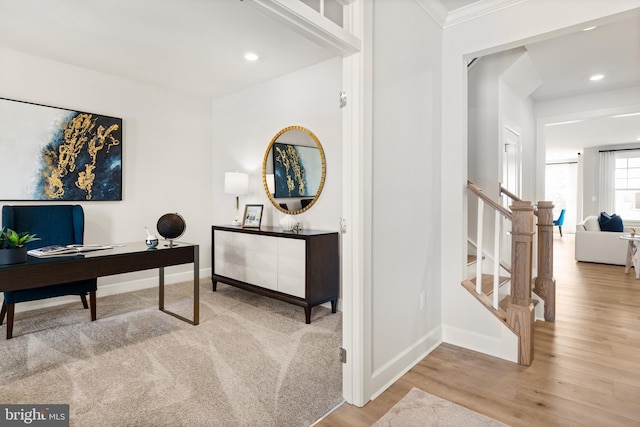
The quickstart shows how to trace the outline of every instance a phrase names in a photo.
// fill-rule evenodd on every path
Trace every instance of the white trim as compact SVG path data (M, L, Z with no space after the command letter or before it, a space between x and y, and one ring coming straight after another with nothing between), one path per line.
M371 394L372 350L372 336L373 332L372 291L373 254L371 240L373 235L372 200L373 166L371 144L373 137L373 37L374 4L366 3L362 9L362 25L363 53L361 61L361 70L359 83L361 92L360 96L361 110L358 122L360 129L357 142L357 176L359 181L354 183L354 197L357 201L358 210L357 215L359 228L356 242L359 262L357 266L359 270L358 281L354 281L355 295L357 299L358 311L354 315L359 315L360 329L357 343L360 348L361 366L361 405L366 404Z
M523 165L523 157L522 153L523 149L522 145L523 133L522 127L518 125L505 114L501 114L499 121L499 125L501 130L499 136L500 140L501 160L501 173L500 171L501 181L504 185L506 177L504 175L504 160L505 162L504 149L507 144L503 130L507 130L516 136L515 168L516 182L515 188L507 188L519 197L523 197L523 179L522 175Z
M439 0L416 0L416 3L432 17L436 23L442 27L444 27L446 23L448 12L446 8L442 4Z
M373 372L372 377L373 379L385 377L386 372L397 372L400 365L404 367L393 377L384 384L370 396L372 401L379 396L394 383L402 377L406 373L426 357L442 343L442 326L438 326L420 339ZM429 345L426 349L421 351L425 344ZM407 363L408 357L412 362ZM416 356L416 351L420 352Z
M362 193L363 127L364 62L366 58L363 53L358 53L343 59L343 90L347 95L347 104L343 111L342 135L343 145L343 193L342 206L346 229L345 233L341 235L342 249L342 290L343 332L343 347L347 352L347 361L343 366L343 397L348 403L358 406L364 406L368 400L364 396L364 350L363 341L364 333L363 262L364 240L363 223L360 219L363 211ZM356 2L346 7L344 16L345 28L352 33L360 37L364 34L365 8L363 2Z
M528 0L480 0L463 7L453 10L449 12L439 0L416 0L417 3L443 28L480 17Z
M446 27L475 19L479 17L493 13L502 9L508 8L519 3L525 2L529 0L481 0L455 10L448 13L444 27Z
M343 397L349 403L360 402L362 393L358 385L362 384L361 371L361 348L356 343L356 337L360 337L361 329L361 323L356 315L358 305L356 297L356 284L359 280L357 274L357 256L354 250L357 231L356 226L357 222L354 212L358 208L353 206L354 182L353 176L354 172L354 155L353 151L357 145L358 133L357 116L359 108L357 102L357 83L359 75L358 59L351 57L343 59L343 89L347 96L347 104L343 112L342 146L343 168L343 185L342 213L344 221L340 226L341 231L344 224L345 231L341 236L341 275L342 290L341 295L343 315L343 347L347 352L347 361L343 366Z
M518 363L518 348L519 344L517 335L502 323L498 322L502 333L499 337L480 334L448 325L442 325L444 342L516 363Z
M287 27L332 51L337 55L344 57L357 53L361 48L361 41L356 37L299 0L252 0L246 2L259 10L264 14L273 18Z

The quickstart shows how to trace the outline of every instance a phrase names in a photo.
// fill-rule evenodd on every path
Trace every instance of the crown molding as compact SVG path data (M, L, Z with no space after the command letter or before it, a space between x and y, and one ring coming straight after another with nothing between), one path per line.
M252 0L245 2L259 10L264 14L282 23L300 34L329 49L339 56L346 57L361 51L361 40L298 0ZM342 0L350 3L354 0Z
M416 0L416 3L432 17L441 27L445 26L447 19L448 11L439 0Z
M525 2L529 0L480 0L455 10L448 13L444 27L454 25L496 12L496 11L510 7L516 4Z
M443 28L480 17L528 0L479 0L466 6L453 10L449 12L439 0L416 0L417 4L420 6Z

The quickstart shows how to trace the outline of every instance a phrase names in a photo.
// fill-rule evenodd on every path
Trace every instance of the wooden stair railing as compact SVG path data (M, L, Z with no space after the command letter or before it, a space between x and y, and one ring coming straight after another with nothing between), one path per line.
M522 201L522 199L504 187L503 187L501 183L499 183L499 194L501 195L503 194L510 198L513 201Z
M534 281L534 292L544 300L544 317L546 321L555 321L555 304L556 282L553 276L553 203L549 201L539 201L537 205L538 209L538 275Z
M497 231L500 227L500 222L502 217L511 220L511 212L505 208L488 196L477 186L468 180L468 189L477 196L478 207L477 218L477 240L475 244L477 250L484 258L484 232L484 211L485 203L494 210L494 226ZM495 310L499 310L500 303L498 290L501 285L499 280L501 264L499 252L500 244L500 233L494 233L493 276L493 287L495 290L491 299L490 309ZM475 294L482 295L482 280L475 282ZM477 263L475 277L482 277L483 273L482 268L482 263ZM501 316L494 311L494 314Z
M510 302L507 307L507 322L510 326L519 336L519 364L530 366L533 360L534 352L534 335L535 307L531 297L531 291L533 239L534 230L533 223L534 211L532 203L527 201L514 201L510 208L513 213L512 230L512 266L511 279L512 285Z
M506 219L511 219L511 212L495 201L490 197L485 194L481 188L472 182L468 180L468 189L478 196L482 200L493 208L500 212Z
M545 303L544 308L544 315L545 321L555 321L555 298L556 284L553 274L553 202L549 201L539 201L536 206L534 213L538 218L538 246L537 257L538 275L534 280L535 286L533 290ZM519 197L511 192L499 183L499 195L503 194L515 201L522 201Z
M519 200L514 200L509 210L505 208L485 194L478 186L469 181L468 189L478 197L478 216L479 240L478 244L479 252L482 253L482 233L480 229L482 225L482 210L486 204L497 212L495 225L497 231L499 215L511 221L511 290L509 296L498 302L497 289L497 283L502 283L504 278L498 277L497 267L499 263L494 260L494 275L484 275L478 268L475 280L466 280L461 284L469 291L512 330L516 333L519 339L518 360L520 364L530 366L533 360L533 333L535 301L532 297L532 280L534 220L534 208L531 202ZM499 245L497 236L495 246Z

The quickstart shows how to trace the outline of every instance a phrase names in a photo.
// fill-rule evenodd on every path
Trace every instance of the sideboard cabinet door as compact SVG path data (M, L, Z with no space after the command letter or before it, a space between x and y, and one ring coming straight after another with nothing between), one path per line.
M306 244L304 240L286 239L278 239L278 266L277 270L278 284L278 291L287 294L293 295L301 298L305 298L305 283L306 285L305 262Z

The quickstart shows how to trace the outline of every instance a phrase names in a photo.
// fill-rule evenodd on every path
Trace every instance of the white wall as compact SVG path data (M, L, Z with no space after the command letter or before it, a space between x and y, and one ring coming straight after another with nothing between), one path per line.
M501 178L501 151L500 142L501 136L499 126L501 121L500 98L500 77L524 52L520 49L512 50L478 58L470 68L468 74L468 149L467 158L469 179L482 188L485 193L496 199L498 198L497 184Z
M469 105L468 112L468 173L469 179L480 186L484 192L497 200L499 195L497 183L502 181L503 126L519 129L521 137L521 156L522 160L521 181L522 193L517 195L528 201L534 196L534 182L531 178L535 172L535 133L533 103L529 96L533 88L537 87L535 79L530 76L536 72L530 63L525 48L518 48L478 58L475 64L469 69L468 92Z
M240 198L240 211L247 203L264 205L263 225L277 225L283 214L271 204L263 188L261 170L266 149L273 137L283 128L294 125L304 126L315 134L322 145L326 159L326 175L325 184L319 199L308 211L296 215L296 219L302 223L303 228L338 231L338 219L341 215L342 185L342 121L338 101L342 83L342 62L340 58L335 58L230 95L216 99L212 103L213 137L213 153L210 175L214 207L211 224L220 225L228 224L234 219L235 197L224 193L224 172L237 170L249 174L249 194Z
M371 250L371 257L366 268L370 273L370 282L365 284L364 303L371 318L365 318L364 357L365 395L373 397L441 341L440 283L439 268L441 257L438 249L441 236L441 218L439 210L440 138L441 29L414 0L372 2L373 14L372 69L373 83L372 140L364 142L371 151L373 180L370 185L367 201L370 207L371 223L365 223L365 230L370 230L365 243ZM420 294L425 298L425 307L420 308Z
M503 176L504 144L504 128L508 127L520 135L520 144L518 158L521 163L521 167L519 175L520 185L517 190L513 185L509 189L525 200L530 200L534 196L535 150L535 124L533 110L533 103L529 96L539 83L539 79L524 47L479 57L468 70L468 149L467 158L469 179L483 189L484 193L497 201L501 200L498 189L498 183L506 184ZM494 215L491 209L485 207L483 232L486 237L483 243L483 253L486 257L487 273L491 271L492 256L494 252ZM473 246L477 246L477 197L471 196L468 206L469 213L468 232ZM501 251L503 259L508 258L511 250L505 246ZM509 240L503 240L503 244L508 245ZM477 253L477 249L472 248L473 253Z
M0 48L0 96L13 99L123 118L123 200L116 202L81 202L85 212L85 243L112 243L145 240L145 226L154 231L159 216L169 212L179 212L185 219L188 228L181 240L200 244L201 268L206 271L210 266L210 232L212 204L211 165L211 108L209 100L179 93L161 88L7 50ZM98 295L104 295L119 290L109 285L141 279L139 283L127 284L126 291L142 286L157 286L157 270L99 279ZM188 274L171 277L174 273L190 270L189 266L167 268L167 282L189 279Z
M536 180L536 152L535 123L532 100L529 96L531 92L526 91L526 95L520 92L521 87L515 87L504 82L500 85L499 108L500 119L498 123L499 131L500 153L502 153L505 142L504 137L504 128L509 127L518 131L520 136L520 154L521 168L519 172L520 188L520 197L525 200L536 202L535 184ZM521 84L528 78L525 72L518 80ZM528 53L519 58L518 63L524 58L528 58ZM503 168L502 154L499 168Z
M552 1L529 0L513 4L509 7L446 27L443 36L443 64L442 87L443 93L442 112L442 187L441 216L447 218L447 224L464 224L466 220L466 196L465 187L467 175L467 151L466 144L467 124L466 109L467 97L466 74L466 59L522 45L524 40L533 40L553 36L555 32L627 10L640 7L640 0L624 0L617 2L602 2L598 0L556 2ZM442 304L444 339L449 342L500 356L507 350L501 337L503 332L494 328L492 320L485 317L472 316L472 311L459 285L465 273L466 230L462 227L447 227L447 239L442 239L441 251L442 255L441 273L442 279ZM536 200L544 191L544 151L538 148L536 155ZM447 156L445 149L462 155Z

